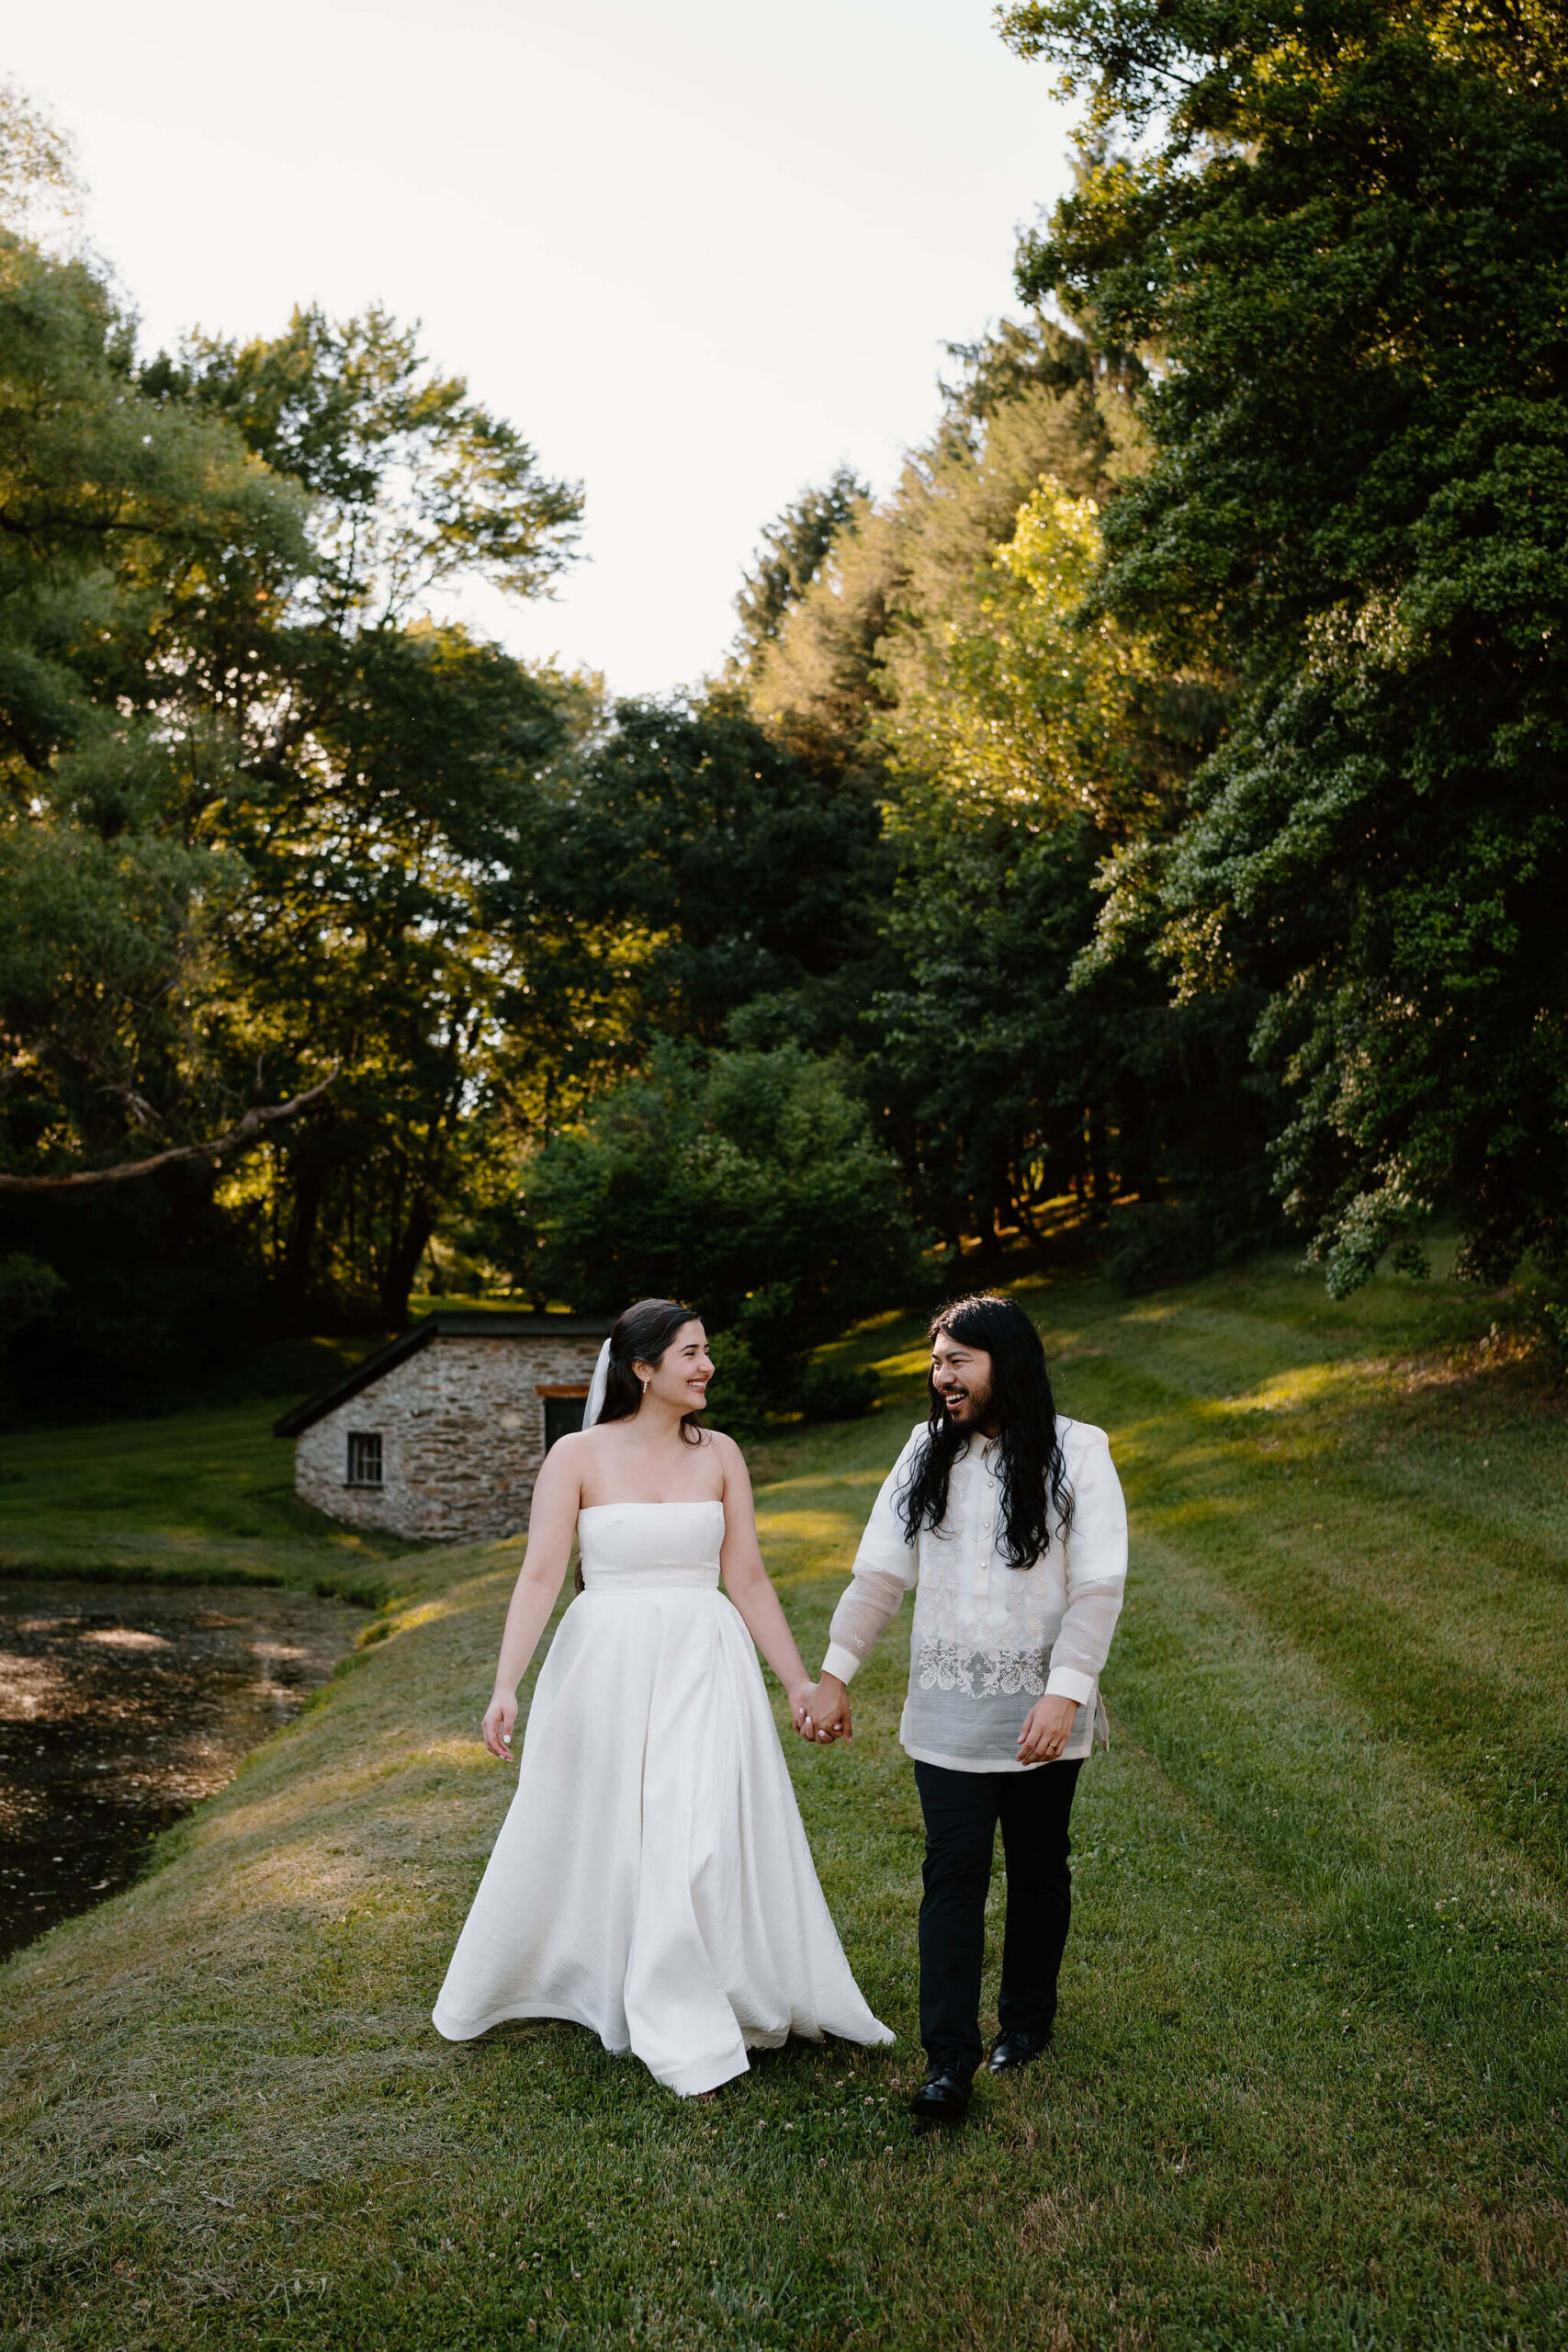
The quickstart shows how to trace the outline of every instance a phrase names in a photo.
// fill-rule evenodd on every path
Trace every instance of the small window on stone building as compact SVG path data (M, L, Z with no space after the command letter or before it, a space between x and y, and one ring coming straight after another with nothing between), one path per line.
M384 1484L383 1457L383 1441L380 1433L349 1431L347 1438L346 1484L352 1487L382 1487Z
M585 1393L577 1396L547 1395L544 1398L546 1447L547 1453L561 1436L581 1430L586 1400Z

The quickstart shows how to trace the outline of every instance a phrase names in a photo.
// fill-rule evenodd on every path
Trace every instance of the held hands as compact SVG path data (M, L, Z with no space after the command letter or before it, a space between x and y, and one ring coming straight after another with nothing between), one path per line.
M829 1745L840 1738L852 1742L852 1726L846 1686L838 1677L824 1672L816 1686L807 1686L803 1695L805 1705L796 1714L796 1729L805 1739Z
M496 1692L486 1711L481 1727L484 1743L490 1752L502 1762L512 1762L511 1743L517 1713L516 1695Z
M1019 1733L1017 1752L1019 1763L1034 1763L1059 1759L1070 1736L1077 1711L1077 1702L1062 1696L1045 1696L1036 1702Z
M819 1686L804 1683L790 1694L792 1713L795 1730L802 1738L812 1744L831 1744L840 1734L836 1728L819 1728L813 1713L818 1704Z
M841 1683L829 1677L820 1685L803 1684L790 1694L792 1713L798 1736L815 1744L831 1744L840 1737L852 1738L847 1695ZM515 1696L497 1692L487 1708L481 1726L484 1744L491 1754L505 1764L513 1761L512 1742L518 1709Z

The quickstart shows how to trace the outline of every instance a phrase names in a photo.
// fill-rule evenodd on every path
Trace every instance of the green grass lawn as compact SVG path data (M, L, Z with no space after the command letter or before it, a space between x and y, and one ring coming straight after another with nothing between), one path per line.
M267 1393L250 1401L147 1419L42 1430L0 1438L0 1576L67 1575L107 1580L144 1578L225 1583L258 1581L378 1601L396 1588L386 1565L408 1548L395 1540L333 1524L294 1495L294 1448L270 1432L291 1396ZM320 1341L273 1351L272 1375L291 1370L301 1391L325 1386L370 1343Z
M902 2111L919 2070L913 1934L920 1845L912 1775L896 1743L904 1645L895 1631L858 1681L854 1747L789 1754L824 1883L866 1996L900 2036L890 2053L791 2047L707 2104L681 2104L575 2028L539 2023L453 2050L429 2029L428 2008L510 1789L474 1739L517 1547L420 1552L384 1569L401 1597L348 1672L173 1838L142 1884L20 1956L5 1974L6 2092L0 2201L6 2346L641 2346L823 2347L1330 2347L1348 2352L1568 2346L1564 2176L1564 1785L1568 1757L1568 1418L1472 1291L1380 1281L1344 1306L1279 1262L1129 1303L1084 1282L1022 1293L1049 1334L1066 1408L1110 1428L1134 1517L1130 1600L1105 1680L1114 1747L1086 1769L1076 1818L1077 1905L1055 2052L1046 2067L983 2089L960 2133L917 2142ZM877 1481L917 1409L919 1331L892 1320L845 1343L880 1369L886 1407L868 1421L778 1439L760 1462L764 1547L808 1654L819 1644ZM111 1431L59 1434L17 1450L25 1479L43 1445L72 1542L107 1508L130 1544L145 1506L166 1543L333 1546L256 1487L228 1522L218 1415L143 1431L92 1510L83 1496Z

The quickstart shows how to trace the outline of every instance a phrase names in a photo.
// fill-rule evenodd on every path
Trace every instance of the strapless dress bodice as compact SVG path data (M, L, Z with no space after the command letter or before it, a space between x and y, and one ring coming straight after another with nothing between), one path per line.
M619 1503L583 1507L579 1513L578 1532L584 1591L591 1595L634 1589L717 1587L725 1523L723 1502L717 1499L695 1501Z

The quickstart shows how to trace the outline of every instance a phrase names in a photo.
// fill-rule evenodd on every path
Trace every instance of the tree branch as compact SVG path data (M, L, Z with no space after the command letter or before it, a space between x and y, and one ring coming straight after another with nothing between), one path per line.
M0 1172L0 1194L11 1195L91 1190L136 1179L174 1165L227 1155L250 1148L268 1126L292 1116L324 1094L338 1076L340 1065L334 1064L325 1079L286 1103L247 1110L234 1128L209 1142L171 1148L145 1159L62 1176L24 1176Z

